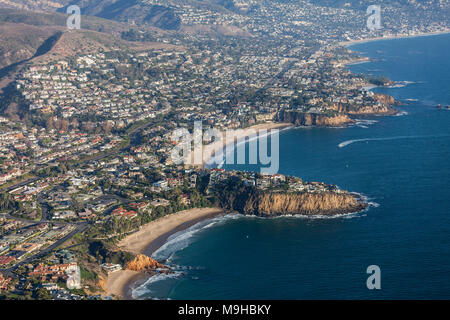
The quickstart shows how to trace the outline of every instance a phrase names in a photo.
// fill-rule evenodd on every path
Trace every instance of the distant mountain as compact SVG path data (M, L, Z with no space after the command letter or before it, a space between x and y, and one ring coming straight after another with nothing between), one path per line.
M51 43L55 36L63 32L67 31L66 25L67 15L55 12L41 12L0 8L0 89L12 79L8 77L13 75L16 69L16 65L26 61L38 55ZM93 31L106 36L100 38L109 39L111 38L121 40L123 33L129 32L130 28L128 24L118 22L97 17L85 16L82 21L82 29ZM149 35L155 36L164 32L159 29L149 27L141 28L148 32ZM83 42L76 43L78 47L83 48L85 43L89 44L87 35L84 39L76 39ZM67 35L63 35L62 40L67 39ZM65 47L70 48L69 43ZM111 43L104 46L109 47Z
M81 9L83 15L95 16L107 19L136 24L148 24L162 29L171 30L176 30L180 28L181 20L176 14L173 8L160 5L146 5L146 4L136 0L76 0L71 2L67 5L78 5ZM57 10L60 12L66 12L67 6L64 7Z
M0 7L3 8L17 9L21 10L42 11L54 11L64 6L72 0L0 0Z
M0 34L1 38L0 45L0 69L9 65L31 58L37 51L40 46L49 38L62 29L57 27L39 27L30 25L9 23L0 23Z
M395 7L408 6L412 6L412 7L421 5L432 6L438 6L449 0L430 0L426 1L418 0L380 0L376 1L358 0L310 0L311 3L321 6L333 7L338 8L348 8L360 10L366 10L368 6L374 4L379 5L382 7L390 6ZM286 1L284 2L295 1L293 0L277 0L280 1Z

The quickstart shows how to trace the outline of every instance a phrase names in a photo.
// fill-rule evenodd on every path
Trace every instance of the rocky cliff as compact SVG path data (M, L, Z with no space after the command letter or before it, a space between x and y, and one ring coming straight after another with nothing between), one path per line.
M300 126L322 126L333 127L345 125L350 124L354 122L350 117L344 114L331 114L331 115L323 113L308 113L299 111L291 110L287 110L281 112L278 117L281 122L288 122Z
M354 194L325 192L323 193L303 193L299 194L279 193L268 193L254 194L250 196L241 209L242 213L250 215L264 216L267 217L273 216L301 214L306 215L315 215L319 214L326 215L331 215L355 212L364 209L367 205L363 203Z
M135 257L135 259L129 262L126 267L126 270L137 271L149 271L154 270L160 268L165 268L167 267L159 263L155 260L147 256L140 254Z
M397 105L399 104L393 97L388 95L375 93L373 96L374 103L370 105L353 105L346 103L338 103L331 106L330 105L330 109L336 112L351 115L392 115L397 113L397 110L396 110L390 106Z

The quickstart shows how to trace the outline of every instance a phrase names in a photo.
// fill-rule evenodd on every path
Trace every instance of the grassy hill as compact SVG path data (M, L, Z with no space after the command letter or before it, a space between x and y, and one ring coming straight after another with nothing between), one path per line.
M58 32L67 30L66 25L67 15L61 13L51 12L34 12L22 10L0 8L0 69L15 63L29 59L35 55L39 47L49 38L53 36ZM122 32L126 32L131 29L127 24L91 16L83 16L81 27L86 30L98 32L109 35L103 38L112 38L121 39ZM161 30L150 27L146 29L153 34L162 34Z

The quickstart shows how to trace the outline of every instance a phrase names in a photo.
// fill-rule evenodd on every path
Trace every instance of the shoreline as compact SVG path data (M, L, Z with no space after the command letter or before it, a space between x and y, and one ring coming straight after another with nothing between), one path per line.
M212 165L217 163L216 162L210 163L209 162L219 155L223 155L224 158L228 152L226 150L228 145L230 145L235 142L227 143L226 137L224 137L224 140L216 141L210 144L203 146L203 150L202 165L204 167ZM236 134L235 136L238 144L240 141L240 139L245 139L245 137L248 137L249 130L255 130L258 138L259 136L259 131L264 130L281 129L290 127L295 126L291 123L281 122L266 122L264 123L258 124L245 128L234 129ZM225 135L224 130L221 134ZM270 135L271 131L266 134Z
M427 37L441 35L450 34L450 29L440 31L432 32L426 32L414 34L402 35L391 35L384 37L383 36L379 37L363 39L355 40L351 40L338 42L338 46L343 46L349 49L351 49L350 47L354 45L386 40L406 39L422 37ZM370 57L361 55L359 61L345 63L346 67L357 64L371 62ZM392 109L396 112L389 112L382 114L373 114L379 116L395 116L401 112L397 109ZM367 83L367 84L363 89L370 91L377 88L384 88L384 86L379 86Z
M371 38L354 40L350 40L338 42L339 45L342 46L348 47L356 44L360 44L364 43L371 42L386 40L404 39L409 38L422 37L439 35L450 34L450 29L446 30L433 32L426 32L414 34L402 35L391 35L384 37L383 36Z
M169 237L178 232L185 230L201 221L207 220L226 213L225 211L219 208L193 208L164 216L141 227L140 230L128 236L119 242L118 247L123 251L127 251L136 254L144 254L150 257L152 253L164 245ZM108 275L106 279L105 290L107 296L114 296L122 300L132 300L131 291L136 283L150 275L146 272L142 272L126 270L119 270Z
M170 236L178 232L185 230L201 221L207 220L226 213L224 210L217 208L194 208L165 216L141 227L139 231L128 236L119 242L119 248L124 251L128 251L137 254L143 254L150 256L157 250L165 244ZM135 284L147 279L150 275L145 272L141 272L126 270L121 270L108 275L105 287L108 295L114 296L124 300L132 300L131 291ZM347 47L356 44L385 40L389 40L409 38L449 34L450 30L428 33L422 33L410 35L396 35L366 39L339 42L339 44ZM255 130L258 135L260 130L266 130L286 128L294 125L290 123L286 123L266 122L245 128L241 128L239 133L235 136L238 141L247 136L247 130ZM226 148L228 145L226 139L203 146L203 153L202 166L205 166L217 153L223 151L226 155ZM205 157L206 150L210 156Z

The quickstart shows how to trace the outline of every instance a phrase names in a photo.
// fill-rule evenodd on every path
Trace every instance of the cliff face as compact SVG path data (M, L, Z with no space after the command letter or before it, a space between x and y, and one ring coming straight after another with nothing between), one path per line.
M330 116L326 114L314 113L309 113L297 111L284 111L278 116L282 122L288 122L300 126L327 126L332 127L345 125L355 122L345 114L338 114Z
M360 202L356 196L351 194L341 194L330 192L322 193L304 193L300 194L278 193L272 193L252 194L241 208L237 208L241 213L251 215L264 216L268 217L273 216L301 214L306 215L314 215L318 214L325 215L330 215L356 212L364 209L367 205Z
M375 100L376 100L385 104L392 105L396 103L395 99L391 96L385 94L375 93L374 96Z
M160 268L166 268L165 266L159 263L155 260L147 256L140 254L136 256L134 260L133 260L127 264L126 270L137 271L145 271L154 270Z
M308 215L331 215L357 212L369 206L360 196L339 189L335 186L316 183L308 184L308 189L314 189L311 191L296 191L283 188L273 189L262 189L244 184L238 177L231 177L215 185L214 194L217 199L216 205L227 210L236 211L245 215L268 216L295 215L299 214Z
M335 104L330 108L337 112L352 115L392 115L398 112L390 106L398 104L393 97L388 95L375 93L373 97L376 102L380 102L382 104L377 104L362 106L355 106L347 104Z

